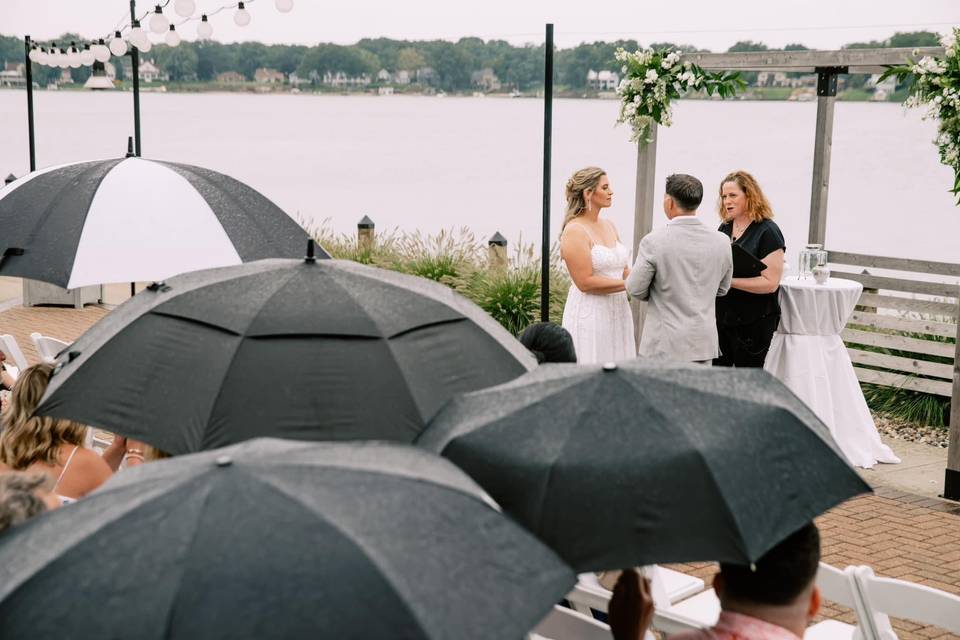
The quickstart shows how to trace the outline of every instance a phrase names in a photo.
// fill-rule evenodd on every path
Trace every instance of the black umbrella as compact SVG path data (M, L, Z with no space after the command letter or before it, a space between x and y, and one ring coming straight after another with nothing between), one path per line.
M302 256L308 235L295 221L259 192L228 176L196 166L131 157L63 165L36 171L0 189L0 276L15 276L45 281L67 288L114 282L156 281L193 270L233 265L265 258L294 258Z
M345 444L256 440L224 449L149 464L121 473L88 498L19 526L0 537L0 625L3 637L56 638L521 638L575 583L575 575L555 554L497 510L469 478L446 461L408 446L371 443Z
M411 442L440 407L455 394L509 381L536 365L533 359L517 340L474 304L438 283L344 261L275 260L182 275L139 294L95 325L72 345L62 369L55 375L37 412L67 418L142 440L177 455L265 436L310 440L380 439Z
M417 443L452 460L484 487L504 509L553 548L578 571L609 569L662 562L705 561L751 562L810 519L845 499L870 490L844 459L823 423L781 383L763 370L661 365L639 362L600 366L547 365L512 382L455 399L439 413Z

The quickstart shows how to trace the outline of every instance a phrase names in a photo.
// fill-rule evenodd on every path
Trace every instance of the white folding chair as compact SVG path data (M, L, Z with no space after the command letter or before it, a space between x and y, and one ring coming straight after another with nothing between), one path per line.
M15 338L9 334L0 334L0 348L6 356L8 364L15 366L21 371L29 366L29 365Z
M547 638L551 640L608 640L612 637L609 626L593 619L592 617L562 606L554 606L552 611L546 617L533 631L534 637Z
M30 337L42 362L49 364L55 364L57 354L71 344L49 336L45 336L37 332L32 332Z
M960 597L931 587L893 578L877 577L870 566L854 566L854 577L860 593L867 618L872 625L872 637L867 640L894 640L898 637L890 624L889 616L908 619L915 622L938 627L956 634L960 634Z

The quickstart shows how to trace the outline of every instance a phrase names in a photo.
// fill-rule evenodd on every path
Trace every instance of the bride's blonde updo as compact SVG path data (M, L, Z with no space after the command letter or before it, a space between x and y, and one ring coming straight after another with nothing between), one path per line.
M587 204L584 198L584 190L595 190L601 179L606 173L603 169L596 167L586 167L574 173L572 177L566 183L565 192L567 201L566 214L561 228L562 232L569 222L587 210Z

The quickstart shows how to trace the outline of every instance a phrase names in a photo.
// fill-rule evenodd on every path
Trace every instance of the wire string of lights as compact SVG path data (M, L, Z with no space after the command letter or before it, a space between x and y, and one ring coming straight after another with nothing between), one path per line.
M105 63L113 56L124 56L132 45L141 53L148 53L153 45L150 34L163 37L163 43L173 48L181 44L181 37L176 28L191 22L198 22L196 33L199 40L209 39L214 32L209 18L228 10L234 10L233 17L234 23L240 27L248 27L252 18L246 6L254 3L258 0L244 0L224 5L212 11L197 13L196 0L164 0L138 18L131 21L128 17L121 18L111 32L103 37L87 41L71 41L69 46L58 46L56 42L32 44L29 54L30 62L46 66L64 68L77 68L81 66L91 66L96 62ZM293 7L293 0L274 0L275 9L282 13L289 13ZM163 12L172 2L173 11L179 19L167 15ZM146 30L140 25L144 20L147 24Z

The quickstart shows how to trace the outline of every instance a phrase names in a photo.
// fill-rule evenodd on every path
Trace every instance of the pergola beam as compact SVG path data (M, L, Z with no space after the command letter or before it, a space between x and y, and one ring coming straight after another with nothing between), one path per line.
M681 60L691 62L706 70L753 71L777 71L813 73L817 67L848 67L850 73L879 73L885 70L886 65L901 65L911 58L918 59L923 56L944 56L943 47L922 47L920 48L852 49L833 51L773 51L726 53L694 53L682 55Z

